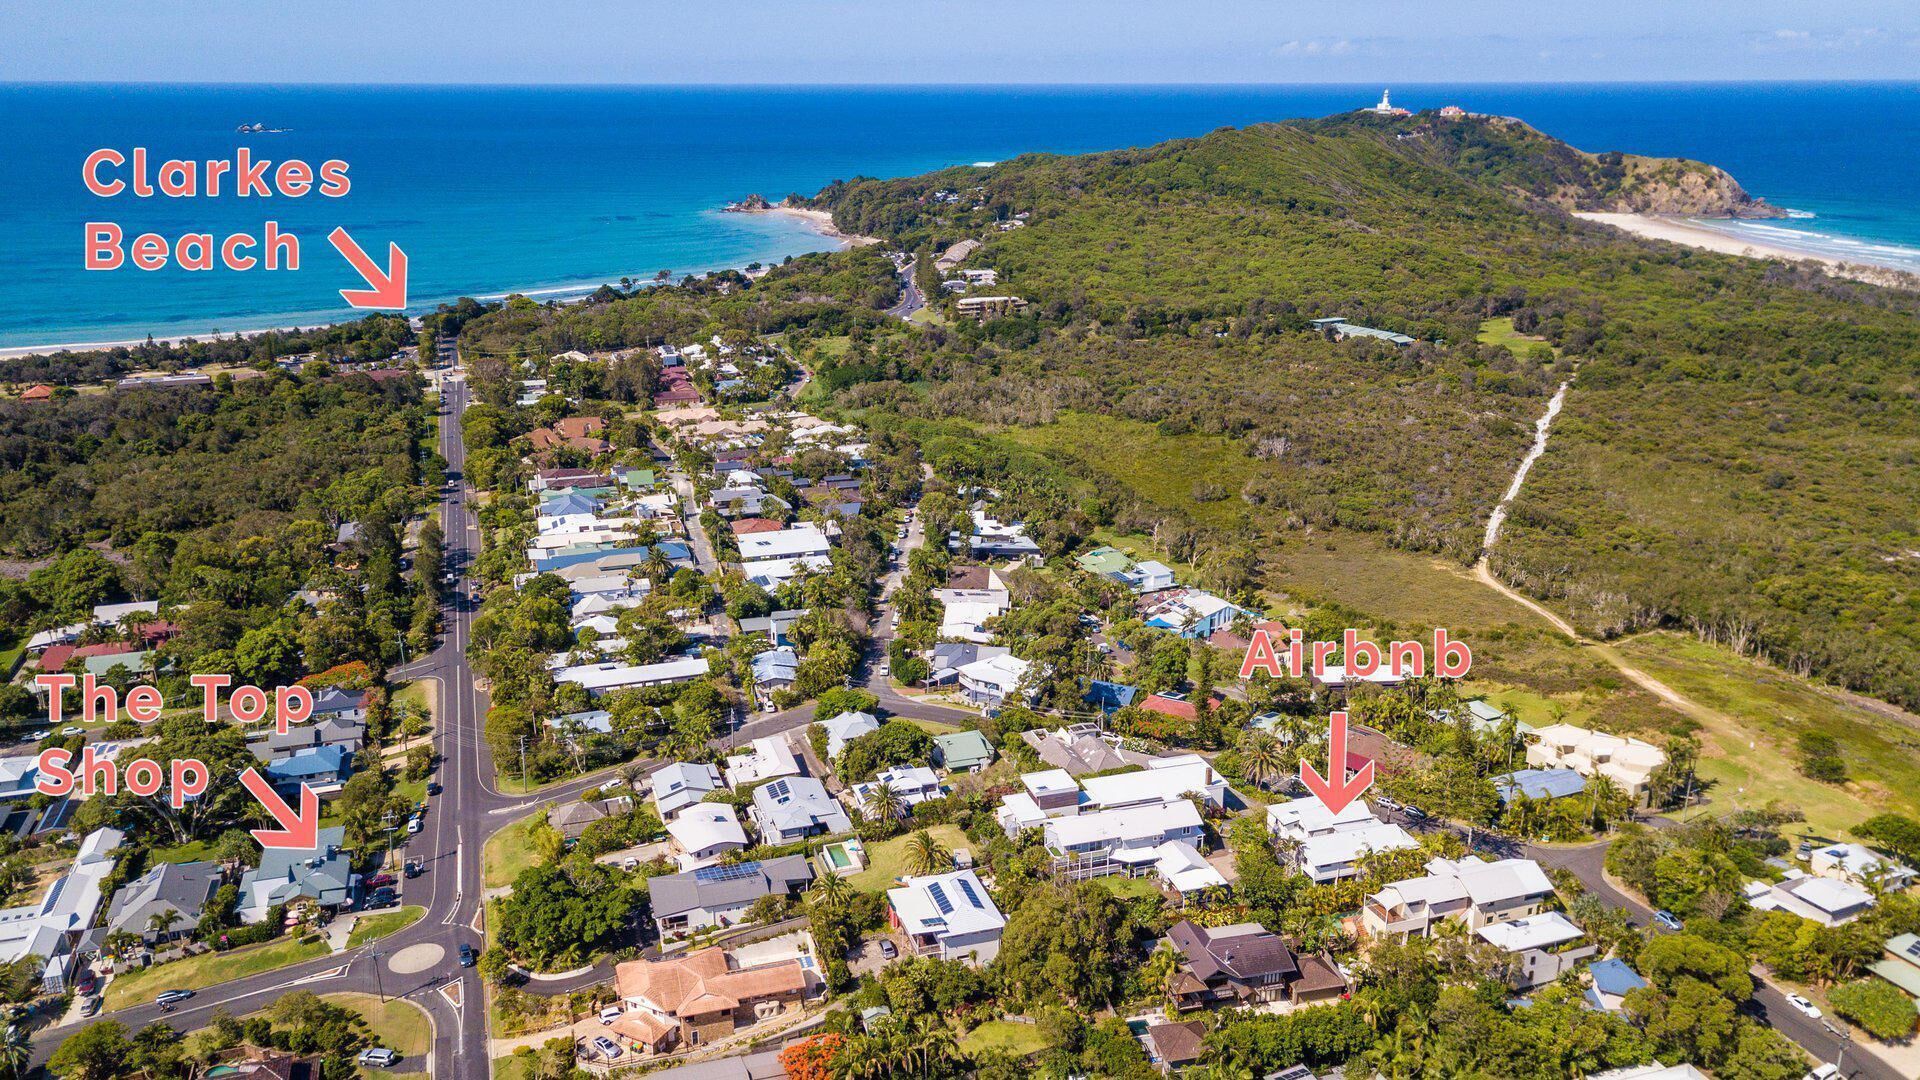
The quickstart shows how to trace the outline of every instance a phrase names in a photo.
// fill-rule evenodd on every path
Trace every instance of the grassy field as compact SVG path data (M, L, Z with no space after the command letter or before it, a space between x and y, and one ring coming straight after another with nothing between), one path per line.
M104 992L104 1008L110 1011L148 1002L161 991L169 989L200 989L326 955L329 950L325 940L317 938L307 941L290 938L223 953L210 953L115 976Z
M1807 829L1821 837L1835 837L1880 810L1920 814L1920 729L1732 653L1677 634L1655 632L1613 646L1624 658L1696 703L1724 715L1732 722L1705 727L1700 734L1709 747L1700 774L1716 785L1711 794L1718 806L1757 806L1776 799L1799 807L1808 815ZM1829 732L1839 742L1853 780L1843 786L1819 783L1799 774L1795 744L1802 730Z
M432 1024L424 1009L398 998L390 998L383 1003L377 996L361 993L334 993L323 995L324 1000L351 1009L360 1014L373 1034L377 1045L397 1051L404 1060L419 1060L430 1053L432 1042Z
M190 841L184 844L154 849L149 853L149 860L154 863L182 863L200 861L212 861L214 857L214 841Z
M1111 875L1104 877L1092 879L1100 886L1117 897L1124 899L1155 897L1160 896L1161 892L1154 878L1146 877L1129 877L1121 875Z
M1063 411L1055 423L1037 427L1006 429L997 436L1070 465L1079 473L1117 483L1159 508L1184 513L1203 525L1232 526L1246 518L1249 509L1236 495L1257 470L1240 442L1218 436L1197 434L1163 435L1153 424L1117 417ZM1220 489L1226 497L1208 500L1197 497L1203 485Z
M1506 347L1517 356L1525 357L1534 345L1546 343L1542 338L1521 333L1515 330L1511 316L1486 319L1480 327L1476 340L1481 344L1501 345Z
M871 891L880 891L894 886L896 878L905 874L904 855L906 844L912 834L908 833L884 842L867 846L868 866L863 870L847 879L856 888ZM958 826L947 824L932 825L928 830L946 851L969 848L973 845Z
M487 841L483 850L483 885L488 888L497 888L511 885L520 872L532 866L535 857L530 838L533 826L543 818L542 812L536 812L502 829Z
M427 680L415 680L394 694L394 704L414 704L426 709L430 718L437 723L439 706L438 697L438 683Z
M1026 1057L1048 1049L1051 1044L1039 1030L1038 1025L1018 1023L1004 1020L993 1020L982 1024L968 1033L959 1040L960 1049L970 1054L992 1051L1000 1051L1019 1057Z
M1445 626L1453 633L1515 625L1545 626L1538 616L1472 579L1463 568L1443 558L1397 550L1367 535L1348 532L1325 532L1288 541L1268 559L1275 580L1287 595L1300 602L1330 601L1376 618L1409 625Z
M396 932L418 921L425 913L425 907L410 905L398 909L360 917L349 935L348 948L353 948Z

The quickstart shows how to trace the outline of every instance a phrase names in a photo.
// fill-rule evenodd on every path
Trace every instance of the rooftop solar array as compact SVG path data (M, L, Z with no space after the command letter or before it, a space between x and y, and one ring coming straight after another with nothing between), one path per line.
M759 862L745 862L731 865L717 865L699 868L694 871L696 881L711 882L739 880L759 876L761 872Z

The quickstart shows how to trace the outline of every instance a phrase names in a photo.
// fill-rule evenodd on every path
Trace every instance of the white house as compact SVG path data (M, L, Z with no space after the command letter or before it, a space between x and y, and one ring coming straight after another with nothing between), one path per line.
M769 844L791 843L812 836L851 832L852 824L844 810L827 792L819 780L802 776L780 778L755 789L749 813L763 842Z
M1368 897L1362 908L1362 927L1367 936L1426 937L1438 923L1451 919L1476 932L1482 926L1530 917L1546 910L1554 896L1554 888L1536 861L1514 858L1490 862L1471 855L1459 860L1436 858L1428 862L1425 876L1392 882Z
M719 769L711 764L674 762L650 774L649 783L657 813L663 822L671 822L683 809L703 801L707 795L722 788L722 777Z
M1170 841L1182 841L1197 845L1204 840L1204 826L1199 813L1189 801L1086 812L1047 819L1041 827L1045 846L1056 856L1082 862L1096 862L1110 859L1141 864L1158 860L1153 850Z
M1230 626L1241 610L1224 599L1199 589L1164 590L1149 601L1143 601L1142 615L1149 626L1171 631L1189 639L1202 640Z
M1290 801L1273 803L1267 809L1268 827L1275 837L1282 840L1303 841L1313 837L1370 826L1380 823L1364 799L1356 799L1337 813L1331 812L1317 796L1303 796Z
M979 964L990 962L997 954L1006 921L983 884L970 868L943 874L906 878L902 886L888 890L889 922L908 937L909 949L915 954Z
M1399 825L1377 822L1360 827L1314 836L1300 843L1295 856L1297 867L1318 883L1326 883L1358 875L1358 860L1367 853L1418 848L1418 842Z
M1175 587L1176 581L1174 571L1162 563L1151 559L1136 563L1128 569L1118 572L1115 576L1126 584L1133 592L1141 594L1155 592Z
M957 669L957 678L966 700L975 705L997 708L1011 698L1015 700L1031 700L1033 692L1022 694L1018 688L1032 664L1009 654L1005 654L977 660Z
M703 657L675 659L659 663L643 665L608 662L565 667L554 673L554 681L581 684L593 697L614 690L674 684L691 681L709 674L709 662Z
M815 525L807 524L787 529L741 535L737 539L742 564L749 564L764 560L779 560L796 559L811 556L826 557L831 551L829 538Z
M1517 990L1529 989L1552 981L1597 953L1597 946L1590 942L1581 944L1585 934L1559 911L1549 911L1509 922L1496 923L1479 928L1475 934L1507 953L1515 964L1510 985Z
M1154 849L1154 871L1166 886L1184 898L1212 889L1228 887L1228 883L1223 874L1207 861L1197 848L1189 842L1176 840L1163 843Z
M1810 866L1814 874L1846 881L1856 885L1866 886L1875 883L1888 892L1904 890L1914 883L1916 871L1877 853L1862 845L1850 843L1836 843L1813 851L1809 857Z
M1667 760L1666 754L1657 747L1639 740L1602 733L1568 724L1553 724L1533 732L1534 742L1527 747L1526 758L1528 765L1540 768L1572 768L1583 776L1607 776L1630 795L1637 797L1645 793L1650 785L1652 776Z
M1010 593L1004 589L942 589L934 591L933 596L942 606L942 621L938 636L943 639L956 639L982 644L989 643L994 635L984 627L987 621L1006 613L1010 607Z
M844 712L819 723L827 733L828 758L838 758L848 742L855 738L878 730L880 723L873 714L862 711Z
M0 963L10 964L30 956L42 962L39 972L42 992L63 993L71 976L78 943L95 922L106 897L103 886L117 864L115 853L126 836L120 830L101 828L83 838L70 870L53 880L38 903L0 910Z
M802 769L785 735L774 735L753 740L746 753L727 757L725 770L728 786L737 789L780 777L801 775Z
M911 814L911 806L945 797L938 776L932 769L922 766L894 766L877 773L874 780L853 785L850 789L854 805L865 813L870 812L871 800L876 789L884 785L897 796L903 814Z
M1205 759L1193 754L1151 759L1143 770L1111 775L1090 777L1080 783L1088 804L1101 810L1185 800L1189 793L1201 795L1213 806L1225 808L1226 781Z
M684 808L665 828L680 852L675 858L680 868L684 871L711 864L728 851L741 850L749 846L748 838L731 804L702 802Z
M1749 905L1758 910L1782 910L1828 927L1847 924L1867 913L1875 904L1874 896L1863 888L1843 879L1815 876L1793 871L1777 885L1750 881L1745 890Z

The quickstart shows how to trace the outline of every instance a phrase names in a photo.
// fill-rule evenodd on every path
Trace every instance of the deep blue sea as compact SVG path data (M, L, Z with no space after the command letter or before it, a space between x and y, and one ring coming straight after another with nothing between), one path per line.
M409 252L415 310L462 295L577 293L604 281L741 266L833 245L790 218L718 214L722 203L755 191L776 198L852 175L891 176L1039 151L1080 152L1136 145L1250 122L1327 114L1373 103L1381 87L673 88L66 86L0 84L6 146L0 176L0 249L10 273L0 300L0 346L107 340L320 322L348 315L336 291L362 285L324 240L340 224L381 261L390 240ZM1810 216L1766 225L1796 231L1795 242L1920 271L1920 83L1394 86L1394 103L1417 109L1445 104L1517 116L1584 149L1688 156L1725 166L1752 192ZM92 149L146 147L156 160L229 158L244 144L260 157L347 160L353 188L346 198L98 199L81 185L81 163ZM268 217L302 237L300 272L83 270L84 223L106 218L135 233L259 232ZM235 126L256 121L286 133L238 135Z

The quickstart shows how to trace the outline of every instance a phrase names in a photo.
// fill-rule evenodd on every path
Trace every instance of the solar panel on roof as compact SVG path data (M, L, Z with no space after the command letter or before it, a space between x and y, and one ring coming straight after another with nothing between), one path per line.
M760 864L756 862L745 862L731 865L717 865L696 869L693 874L698 882L713 882L737 880L754 877L760 875Z
M1916 940L1907 947L1905 951L1911 956L1920 957L1920 940Z
M929 893L943 916L950 914L956 909L946 894L940 883L935 882L928 885Z
M1268 1080L1316 1080L1313 1072L1304 1065L1297 1065L1272 1075Z
M956 880L957 884L970 903L977 908L985 908L971 881L963 877Z

